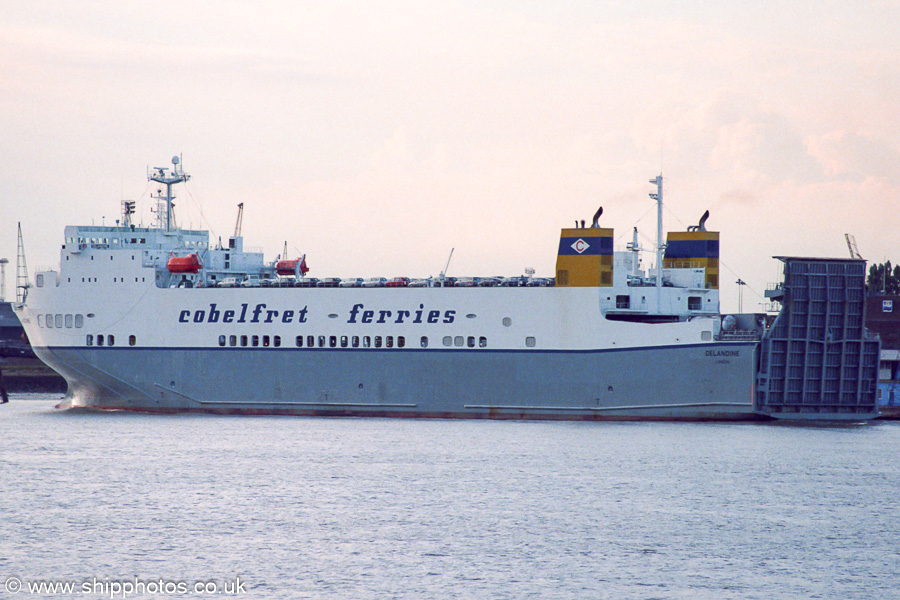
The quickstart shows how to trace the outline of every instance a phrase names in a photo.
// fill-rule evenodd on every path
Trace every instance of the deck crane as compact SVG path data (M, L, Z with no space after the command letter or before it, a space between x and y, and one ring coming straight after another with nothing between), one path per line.
M237 205L238 206L238 210L235 228L233 237L237 238L241 236L242 222L243 210L244 204L242 202Z

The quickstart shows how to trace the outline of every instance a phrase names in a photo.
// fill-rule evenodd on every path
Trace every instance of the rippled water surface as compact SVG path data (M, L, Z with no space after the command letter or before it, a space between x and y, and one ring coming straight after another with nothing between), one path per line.
M16 397L0 411L0 597L11 597L3 584L12 576L24 586L16 598L111 597L118 581L216 585L220 594L130 593L127 597L219 597L229 585L245 598L606 598L614 599L891 598L900 590L900 460L900 423L830 427L803 427L761 424L579 423L142 415L54 410L53 396ZM42 579L94 585L89 594L28 594L27 586Z

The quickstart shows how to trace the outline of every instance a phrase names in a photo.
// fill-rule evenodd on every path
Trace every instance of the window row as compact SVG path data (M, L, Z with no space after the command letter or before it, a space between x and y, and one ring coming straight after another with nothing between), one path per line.
M99 333L96 337L96 346L115 346L115 338L113 334L108 334L105 336ZM91 334L86 334L86 346L94 346L95 342L95 336ZM129 346L136 346L136 335L130 335L128 341Z
M47 315L39 314L37 317L39 327L54 328L82 328L84 321L84 315L80 314L45 314Z
M404 348L407 344L406 336L350 336L300 335L295 338L295 347L320 348L371 348ZM282 343L281 336L257 335L220 335L218 339L218 345L222 347L228 346L235 347L281 347ZM487 338L483 336L444 336L441 343L446 347L457 347L482 348L487 348ZM420 346L426 349L429 345L429 338L423 335L420 339ZM534 338L529 337L526 341L526 346L534 347Z

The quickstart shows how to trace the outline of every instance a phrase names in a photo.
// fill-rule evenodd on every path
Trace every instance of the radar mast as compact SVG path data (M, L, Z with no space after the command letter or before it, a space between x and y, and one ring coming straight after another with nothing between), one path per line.
M172 158L173 168L155 167L148 173L148 180L157 182L166 185L166 192L164 197L161 188L153 198L157 201L157 227L169 232L176 227L174 222L173 201L175 197L172 191L172 186L178 183L186 182L190 179L190 175L184 172L180 166L180 159L177 155Z

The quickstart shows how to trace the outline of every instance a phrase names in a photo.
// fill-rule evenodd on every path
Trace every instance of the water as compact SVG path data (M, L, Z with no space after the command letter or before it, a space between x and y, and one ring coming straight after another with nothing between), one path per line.
M900 484L900 423L830 427L803 427L759 424L571 423L147 415L54 410L57 397L19 397L0 408L0 597L11 597L3 583L13 575L25 584L47 579L93 586L89 594L16 594L21 598L223 597L226 584L242 598L607 598L612 599L887 598L900 589L900 519L895 515ZM125 581L217 585L219 594L124 593Z

